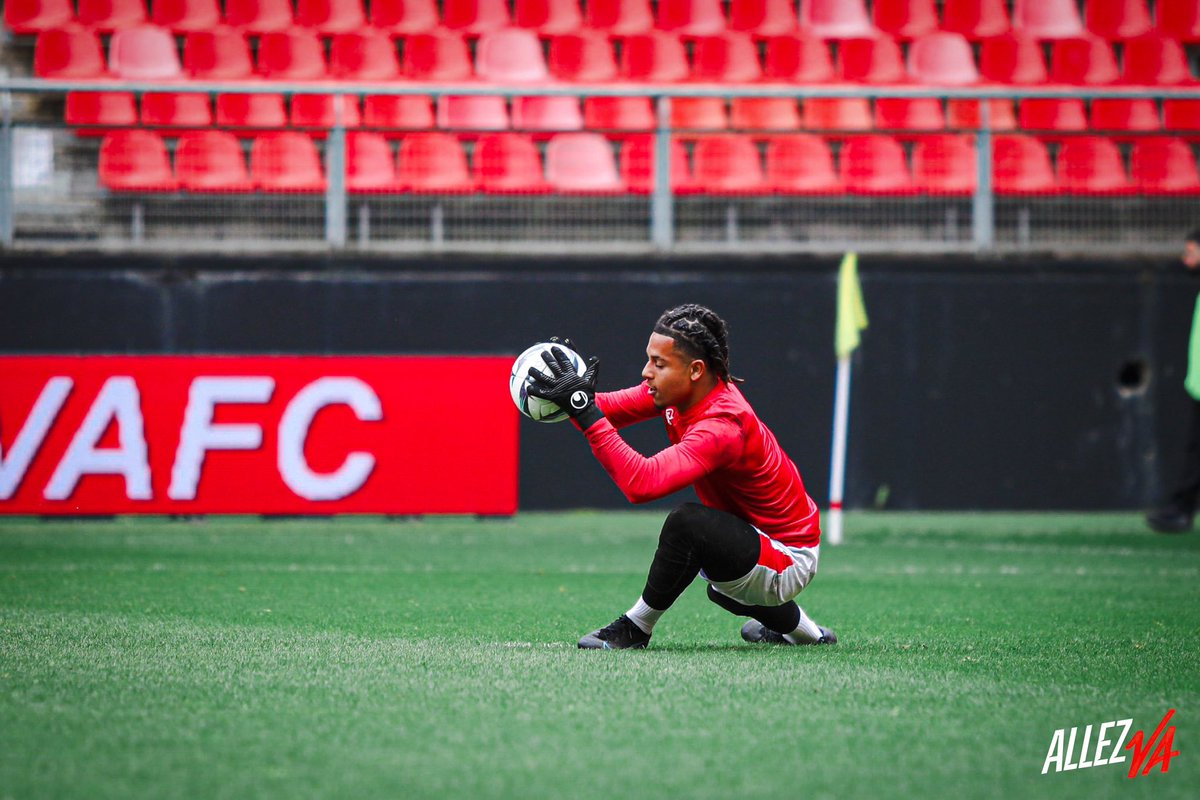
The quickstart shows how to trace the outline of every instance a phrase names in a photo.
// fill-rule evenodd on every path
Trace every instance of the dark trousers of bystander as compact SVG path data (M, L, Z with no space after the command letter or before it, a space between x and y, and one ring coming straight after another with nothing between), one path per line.
M1181 473L1169 500L1169 507L1190 517L1194 515L1200 496L1200 401L1191 399L1191 422L1185 449L1184 461Z

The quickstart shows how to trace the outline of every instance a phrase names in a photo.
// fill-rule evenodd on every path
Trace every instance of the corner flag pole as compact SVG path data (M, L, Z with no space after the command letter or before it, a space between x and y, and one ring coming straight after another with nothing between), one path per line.
M837 545L843 541L843 501L851 374L851 355L860 343L860 331L866 328L868 323L857 271L857 257L855 252L846 253L840 266L837 296L837 318L835 334L835 349L837 364L830 486L830 508L828 538L830 544Z

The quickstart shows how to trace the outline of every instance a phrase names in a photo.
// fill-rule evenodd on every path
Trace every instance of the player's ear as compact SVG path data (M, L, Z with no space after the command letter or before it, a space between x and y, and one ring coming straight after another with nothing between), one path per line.
M707 371L707 365L703 359L695 359L689 363L689 379L694 382L701 380Z

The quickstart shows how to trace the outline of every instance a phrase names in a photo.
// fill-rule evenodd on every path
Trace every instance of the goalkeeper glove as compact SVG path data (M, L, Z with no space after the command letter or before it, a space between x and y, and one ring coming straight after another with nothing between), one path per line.
M586 430L604 417L595 403L596 386L599 358L594 356L587 360L587 368L583 375L578 374L562 349L554 345L548 352L544 351L542 355L550 375L531 367L529 373L532 383L528 390L531 395L545 399L556 404L575 420L581 430Z

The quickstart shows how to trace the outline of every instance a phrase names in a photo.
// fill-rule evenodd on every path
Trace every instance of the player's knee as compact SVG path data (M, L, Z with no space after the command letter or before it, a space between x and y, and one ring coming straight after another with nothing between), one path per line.
M673 509L668 515L664 522L660 535L660 544L679 545L687 542L697 529L705 507L695 503L684 503Z

